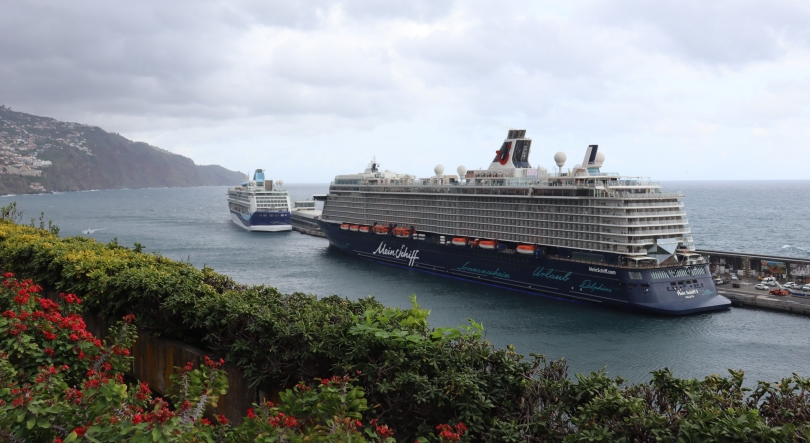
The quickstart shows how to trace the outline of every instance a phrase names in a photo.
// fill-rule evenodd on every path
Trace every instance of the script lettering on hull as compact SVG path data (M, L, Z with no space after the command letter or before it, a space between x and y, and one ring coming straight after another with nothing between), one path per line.
M607 287L601 283L593 282L590 280L585 280L580 283L579 290L583 291L587 290L591 292L598 291L612 293L612 288Z
M418 256L419 250L409 250L404 244L398 249L393 249L388 247L385 242L381 242L377 249L371 254L376 255L380 255L392 257L399 259L404 258L409 260L409 266L413 266L415 261L418 260Z
M510 274L500 271L500 267L493 271L494 270L478 269L480 268L469 267L470 262L466 262L465 264L461 266L456 268L457 270L469 272L483 275L492 276L503 278L511 278Z
M554 269L549 269L547 270L543 267L534 269L532 276L559 281L569 281L571 276L572 272L568 272L564 275L554 271Z

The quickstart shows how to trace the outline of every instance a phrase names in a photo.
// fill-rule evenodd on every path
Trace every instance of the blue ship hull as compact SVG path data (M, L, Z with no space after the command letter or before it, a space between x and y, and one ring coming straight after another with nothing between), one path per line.
M289 211L260 211L247 216L232 210L230 211L232 220L235 224L249 231L266 231L270 232L281 231L288 231L292 230L291 221L291 216Z
M367 259L412 268L437 274L529 292L533 294L579 302L672 315L680 315L727 309L731 304L728 299L718 294L706 264L668 268L638 269L572 261L542 255L528 256L447 244L443 245L434 240L422 240L341 230L340 225L319 220L318 224L332 245L343 251Z

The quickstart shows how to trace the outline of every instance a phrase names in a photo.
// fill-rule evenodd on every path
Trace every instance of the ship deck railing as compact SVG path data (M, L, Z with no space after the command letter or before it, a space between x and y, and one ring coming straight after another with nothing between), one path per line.
M656 261L646 260L644 261L648 263L621 263L593 260L576 259L567 257L550 254L544 256L546 257L557 260L572 262L614 267L628 270L643 269L641 270L651 269L674 268L672 267L702 265L707 263L686 264L678 262L676 264L669 261L660 264Z
M450 184L438 185L427 184L423 185L417 184L395 185L388 184L382 185L336 185L332 182L332 190L340 191L387 193L434 194L441 194L456 195L460 194L483 195L522 196L586 198L619 199L631 199L635 200L650 199L662 200L683 198L683 194L679 192L664 192L642 193L619 191L591 186L573 186L567 187L555 186L539 183L533 183L524 185L496 184L477 185L469 184L459 186ZM606 195L591 195L583 196L572 194L570 192L583 189L603 192ZM547 193L553 191L552 195Z

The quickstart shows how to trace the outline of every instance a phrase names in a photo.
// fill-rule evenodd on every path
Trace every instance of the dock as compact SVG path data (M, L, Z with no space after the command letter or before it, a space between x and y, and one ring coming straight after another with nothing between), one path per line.
M325 234L321 231L317 224L316 220L320 218L323 211L316 209L316 200L295 201L295 207L291 212L291 220L292 230L308 235L326 238Z
M718 293L728 298L732 302L732 306L755 308L787 312L804 315L810 315L810 292L804 292L807 297L798 297L790 295L786 296L769 295L769 290L760 290L754 289L754 285L760 281L753 279L757 281L745 282L741 283L741 288L734 288L729 284L717 285Z
M810 283L810 259L804 259L793 257L776 256L763 254L708 250L696 250L709 261L711 272L729 283L717 285L718 293L730 299L733 306L756 308L795 313L803 315L810 315L810 291L792 290L799 293L806 297L769 295L769 290L758 290L754 288L759 281L760 276L774 276L781 285L789 281L799 284ZM733 288L731 283L739 283L741 288ZM737 276L738 280L731 280L731 275Z

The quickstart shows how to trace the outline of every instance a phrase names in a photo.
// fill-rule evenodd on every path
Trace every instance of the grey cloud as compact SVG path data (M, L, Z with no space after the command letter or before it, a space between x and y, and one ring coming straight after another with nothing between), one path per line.
M708 65L728 65L736 67L752 62L773 60L784 55L788 45L798 45L807 47L810 42L807 25L810 21L810 2L794 0L723 0L719 1L681 0L646 1L642 0L604 0L581 12L582 18L593 23L636 31L638 37L635 43L641 48L654 52L669 54L697 63Z

